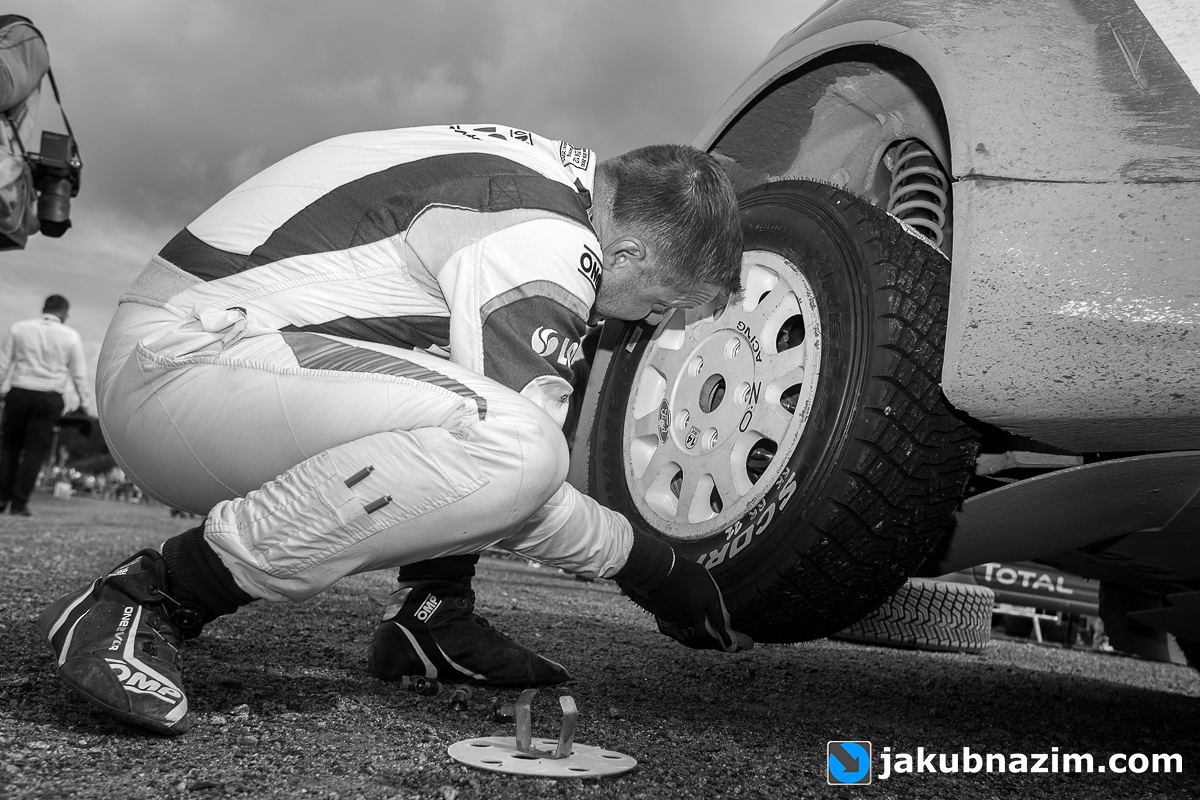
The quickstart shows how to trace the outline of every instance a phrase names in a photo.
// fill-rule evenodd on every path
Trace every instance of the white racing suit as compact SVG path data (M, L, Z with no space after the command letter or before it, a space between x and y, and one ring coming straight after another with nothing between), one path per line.
M206 514L205 537L246 593L257 598L302 600L323 590L345 575L499 546L581 575L611 577L625 562L633 536L627 521L564 483L569 454L560 428L571 389L569 379L600 277L600 247L586 215L596 167L592 152L504 126L458 125L351 134L317 144L277 163L231 192L165 245L123 297L104 343L97 380L101 423L117 462L149 495L175 507Z

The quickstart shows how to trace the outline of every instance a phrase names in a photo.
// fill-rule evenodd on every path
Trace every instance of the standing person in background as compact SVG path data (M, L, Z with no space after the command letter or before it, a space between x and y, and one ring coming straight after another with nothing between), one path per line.
M0 351L0 386L10 385L0 426L0 512L10 507L12 515L31 516L28 502L40 469L51 449L54 429L64 411L63 393L69 376L80 398L80 405L89 416L96 416L80 335L65 324L70 304L63 296L55 294L46 298L41 317L17 322L11 328Z

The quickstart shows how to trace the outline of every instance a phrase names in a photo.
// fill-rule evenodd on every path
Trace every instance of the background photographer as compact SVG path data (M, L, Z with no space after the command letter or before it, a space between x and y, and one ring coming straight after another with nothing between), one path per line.
M29 236L39 231L45 236L60 237L70 226L70 199L78 194L82 162L68 121L63 111L66 134L43 130L38 150L30 149L43 78L48 76L61 109L61 101L50 65L48 50L43 36L27 18L16 15L0 15L0 110L4 118L0 123L0 249L23 249Z

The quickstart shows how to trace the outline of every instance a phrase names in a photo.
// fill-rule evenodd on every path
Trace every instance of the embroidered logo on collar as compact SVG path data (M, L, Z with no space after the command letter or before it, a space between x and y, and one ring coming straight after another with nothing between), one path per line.
M578 148L564 141L560 143L560 158L564 166L572 166L582 171L586 171L590 160L590 151L585 148Z

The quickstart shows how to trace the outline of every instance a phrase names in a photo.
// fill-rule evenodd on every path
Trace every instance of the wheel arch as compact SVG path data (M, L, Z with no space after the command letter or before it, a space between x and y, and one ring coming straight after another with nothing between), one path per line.
M743 83L701 130L693 143L725 161L740 190L776 178L807 177L834 183L870 198L873 191L871 171L878 163L885 142L917 137L927 144L952 176L970 169L970 145L960 141L967 109L952 58L922 32L892 22L871 20L847 23L804 38L772 56ZM874 116L870 107L900 109L896 114Z

